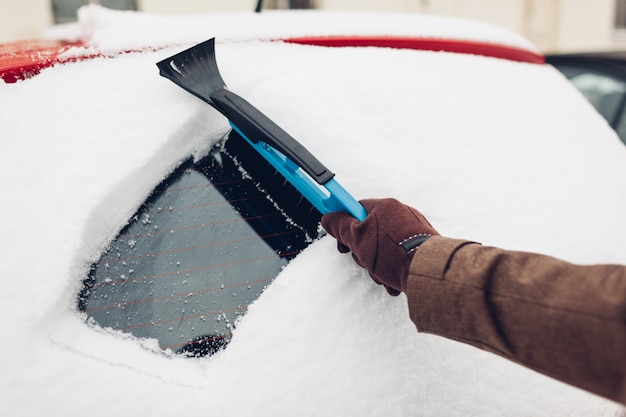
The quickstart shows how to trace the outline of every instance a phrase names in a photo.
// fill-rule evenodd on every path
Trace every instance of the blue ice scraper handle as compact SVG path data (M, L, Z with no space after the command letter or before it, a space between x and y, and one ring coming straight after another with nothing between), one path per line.
M239 134L270 163L308 200L323 214L339 211L344 211L349 213L361 222L367 215L364 207L353 198L334 178L334 174L327 168L302 145L246 100L226 89L220 89L210 94L211 104L226 116L234 130Z
M236 131L277 170L319 211L323 214L332 212L343 211L347 212L360 221L364 220L367 214L362 205L350 194L333 178L329 179L323 184L318 184L299 166L273 147L265 142L260 141L254 142L247 137L241 130L231 122L231 126Z
M192 94L206 102L222 113L229 121L232 127L288 180L292 184L323 214L339 211L348 212L360 221L364 220L367 214L365 210L334 178L334 174L296 140L256 108L241 97L227 89L218 69L214 49L214 38L206 41L157 63L161 75L169 79Z

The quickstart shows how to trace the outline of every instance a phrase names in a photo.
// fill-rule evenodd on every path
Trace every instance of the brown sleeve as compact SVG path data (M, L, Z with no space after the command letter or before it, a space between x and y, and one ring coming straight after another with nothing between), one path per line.
M626 405L626 266L610 265L578 266L546 256L487 247L471 242L433 236L416 251L411 265L407 286L410 316L418 330L457 340L500 355L554 378Z

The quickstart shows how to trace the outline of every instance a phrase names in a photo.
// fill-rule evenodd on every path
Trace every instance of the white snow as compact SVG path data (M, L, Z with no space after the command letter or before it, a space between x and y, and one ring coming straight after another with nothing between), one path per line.
M0 178L4 196L1 207L0 260L0 416L215 415L244 416L618 416L623 408L476 349L437 337L417 333L408 318L405 297L391 298L346 256L336 252L332 237L323 238L297 257L251 307L226 351L206 359L182 359L160 353L154 341L140 341L86 324L75 310L75 295L88 268L155 185L189 154L201 154L227 127L226 121L208 106L159 76L155 63L180 50L181 46L57 66L18 84L0 84ZM116 51L200 41L229 28L231 35L216 45L221 73L231 89L249 100L304 144L337 174L337 179L358 198L393 196L422 210L442 234L510 248L537 251L581 263L607 262L626 263L626 149L598 114L566 80L550 67L466 55L367 48L332 49L254 41L256 27L263 38L287 18L287 31L305 33L306 19L279 15L166 18L112 12L94 7L83 10L81 29L93 35L93 48ZM449 34L461 29L445 19L427 24ZM463 38L485 34L468 23ZM231 41L240 29L244 35L238 42ZM357 32L359 18L348 20ZM372 26L372 15L363 21Z
M193 43L215 37L224 40L274 39L288 37L324 35L359 35L404 36L479 41L502 44L534 51L538 51L530 42L516 34L490 24L451 17L425 16L414 14L382 13L360 13L357 20L351 12L289 11L290 17L286 19L283 11L266 11L261 14L253 13L216 13L212 15L193 15L165 16L145 13L112 11L93 5L79 9L79 23L59 26L49 31L47 38L86 39L101 52L160 47L166 45Z

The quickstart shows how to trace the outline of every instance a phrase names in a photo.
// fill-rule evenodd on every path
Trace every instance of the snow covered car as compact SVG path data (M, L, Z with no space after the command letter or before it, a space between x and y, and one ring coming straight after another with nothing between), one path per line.
M469 21L413 15L298 12L165 17L91 7L80 9L78 24L56 29L55 36L75 42L22 66L4 65L14 82L0 84L2 139L0 169L6 200L2 207L2 332L0 380L2 415L194 415L497 416L620 415L622 407L528 370L503 359L456 342L416 332L407 315L406 298L390 296L318 229L319 213L298 198L270 168L247 171L261 162L241 160L250 156L221 113L159 75L156 63L214 36L219 69L227 85L275 121L335 172L337 179L357 198L394 197L420 209L442 234L513 249L545 253L577 263L626 262L626 149L604 120L557 70L543 63L543 57L526 40L501 29ZM226 172L239 172L238 184L253 178L255 201L269 204L281 226L305 231L295 252L274 265L273 273L253 267L233 288L228 276L245 242L276 233L273 228L240 238L207 226L225 222L204 189L233 181L212 178ZM213 194L230 213L242 213L228 187ZM206 343L205 322L226 324L216 339L230 343ZM248 291L254 295L227 307L217 304ZM219 262L228 268L216 275L203 275ZM266 252L271 259L289 252L290 241L283 249ZM214 246L229 239L234 247L215 253ZM168 272L147 272L159 262ZM96 287L102 304L90 305ZM235 304L248 313L230 316ZM147 233L155 246L142 248ZM205 278L207 287L189 289ZM199 234L185 234L198 225ZM192 211L201 217L179 215Z

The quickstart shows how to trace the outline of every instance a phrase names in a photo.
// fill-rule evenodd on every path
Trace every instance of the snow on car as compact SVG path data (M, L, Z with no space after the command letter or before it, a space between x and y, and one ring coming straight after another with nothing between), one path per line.
M92 7L81 8L79 24L56 29L56 36L83 40L84 45L63 52L57 61L72 60L43 70L33 78L0 86L2 141L0 169L5 199L2 205L1 264L2 343L0 349L0 412L4 415L183 415L504 416L612 416L624 411L618 405L552 380L495 356L449 340L417 332L408 317L405 296L392 298L346 255L338 254L333 238L323 236L291 261L239 321L227 348L209 357L188 358L162 350L154 339L143 339L102 327L77 310L77 298L89 271L155 187L188 157L202 158L228 129L228 122L214 109L159 76L155 63L196 43L215 37L220 70L227 85L270 117L327 164L356 198L393 197L421 209L441 234L514 249L536 251L579 263L626 262L626 149L608 125L558 71L542 63L538 52L524 40L498 28L461 20L404 15L302 12L161 17ZM331 39L335 44L385 42L376 46L330 48L313 45ZM410 41L389 49L390 41Z

